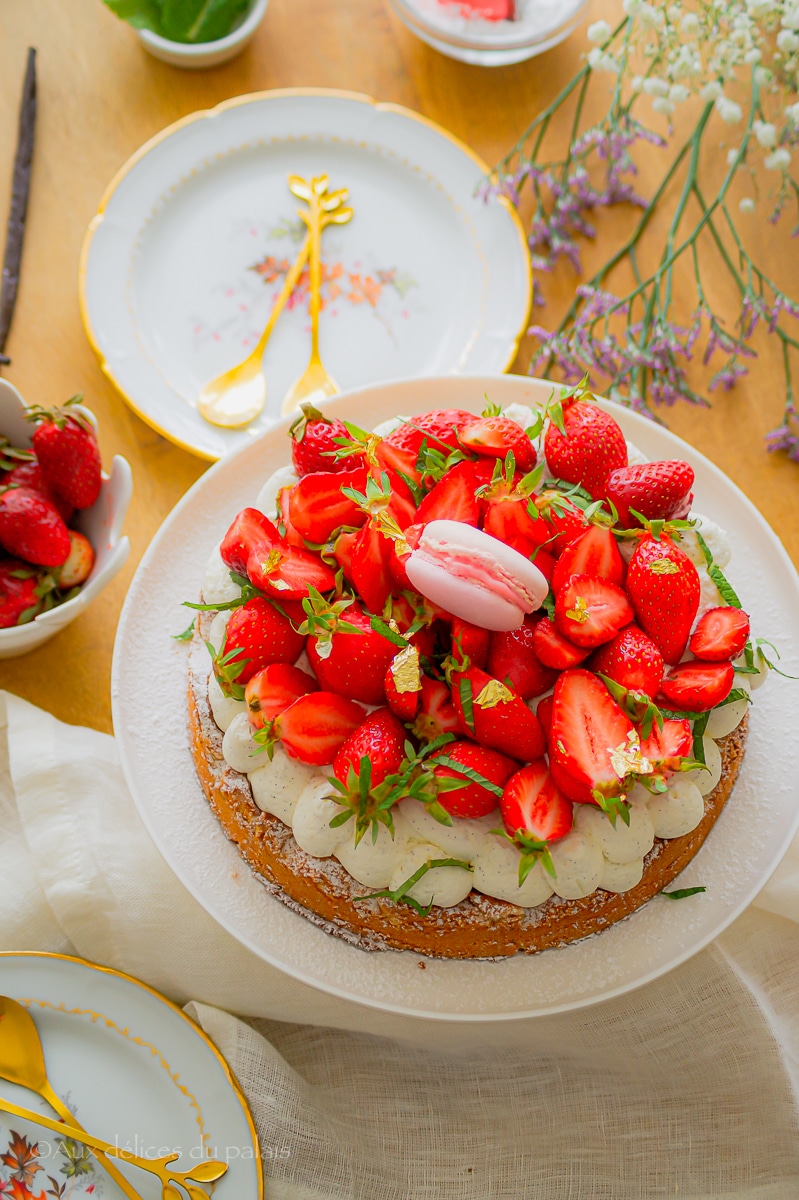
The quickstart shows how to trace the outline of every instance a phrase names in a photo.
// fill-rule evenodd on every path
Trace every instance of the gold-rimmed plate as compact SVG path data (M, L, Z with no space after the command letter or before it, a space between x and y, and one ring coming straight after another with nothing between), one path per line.
M355 216L348 225L329 230L324 237L321 351L326 367L344 390L393 378L448 373L497 373L509 368L527 323L531 294L530 266L523 228L513 207L500 197L484 200L480 193L488 168L469 148L419 113L353 93L292 89L239 97L173 124L141 148L113 179L85 239L80 270L81 305L86 330L105 371L137 414L169 439L210 460L223 457L268 429L279 415L282 397L308 361L307 284L303 279L266 348L267 401L262 415L243 431L209 426L196 409L201 386L245 358L260 334L304 231L287 185L288 174L329 176L332 188L347 187Z
M181 1010L158 993L127 975L59 954L0 953L0 994L18 1000L34 1017L42 1042L50 1081L86 1129L110 1143L124 1146L142 1157L154 1158L178 1150L178 1168L187 1170L209 1156L228 1162L228 1171L214 1187L214 1200L263 1200L263 1182L259 1144L247 1103L230 1069L212 1042ZM0 1196L59 1198L68 1194L71 1200L115 1200L124 1194L91 1155L84 1155L81 1147L26 1121L0 1113ZM0 1079L0 1096L52 1117L47 1104L33 1093ZM136 1168L118 1164L144 1200L158 1200L161 1186L154 1177Z

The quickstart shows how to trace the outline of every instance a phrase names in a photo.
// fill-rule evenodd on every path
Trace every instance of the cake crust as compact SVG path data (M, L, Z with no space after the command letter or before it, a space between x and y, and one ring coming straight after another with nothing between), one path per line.
M463 959L495 959L563 946L594 934L631 915L674 880L702 846L733 788L745 750L748 716L735 731L718 741L723 763L720 782L705 799L705 815L693 832L670 840L657 839L646 859L640 883L626 893L595 892L581 900L564 900L554 895L538 907L528 909L472 891L466 899L451 908L434 907L427 916L418 915L410 906L385 899L359 899L373 890L358 883L334 857L318 859L299 848L289 827L280 819L257 808L246 776L229 768L222 755L222 733L213 718L207 693L208 659L203 640L207 617L198 621L190 656L188 699L190 745L197 774L207 800L228 837L270 893L327 931L367 950L386 949L410 950L424 956Z

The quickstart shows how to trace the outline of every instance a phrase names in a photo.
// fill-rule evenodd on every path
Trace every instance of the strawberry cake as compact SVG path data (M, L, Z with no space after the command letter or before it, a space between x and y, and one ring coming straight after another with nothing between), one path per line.
M769 670L738 598L723 572L731 553L723 530L691 509L693 470L685 461L648 462L624 437L614 418L582 388L552 398L544 409L488 406L482 415L450 409L395 419L369 433L307 407L291 429L291 464L277 472L228 529L206 568L190 659L188 699L192 749L199 780L226 833L270 892L322 927L366 949L396 948L452 958L493 958L561 946L607 928L665 890L697 852L730 794L743 756L750 696Z

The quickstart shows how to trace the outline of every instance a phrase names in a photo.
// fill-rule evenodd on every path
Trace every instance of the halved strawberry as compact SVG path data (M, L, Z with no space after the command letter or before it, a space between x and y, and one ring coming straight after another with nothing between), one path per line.
M549 745L551 735L552 715L554 701L553 694L542 698L539 702L536 708L536 713L548 744Z
M249 557L254 547L280 543L280 535L275 525L259 510L252 508L245 508L237 515L227 531L220 545L220 554L227 567L242 576L246 576Z
M704 712L718 705L729 695L734 683L734 669L731 663L706 662L695 660L674 665L665 676L662 685L662 692L675 708L689 711Z
M349 736L362 724L365 714L363 708L348 698L326 691L315 691L302 696L275 718L268 735L263 740L268 749L279 739L288 755L311 765L326 765L332 763Z
M434 775L440 779L462 778L464 782L461 788L439 792L438 801L451 815L461 818L476 818L492 812L499 804L504 785L519 765L511 758L494 750L466 741L456 742L447 745L433 755L430 760ZM474 779L475 773L488 783L488 787ZM473 774L468 775L458 769L462 766Z
M539 619L527 615L522 626L510 632L493 632L490 636L487 669L490 675L503 682L517 693L526 701L540 695L553 686L557 676L556 670L543 664L534 647L535 630Z
M589 649L579 647L559 633L554 624L546 617L542 617L536 625L533 636L533 649L544 666L560 671L577 666L589 655Z
M382 614L387 621L394 620L400 633L415 645L422 656L431 657L434 653L436 638L434 625L436 616L430 603L416 593L409 591L398 595L393 593L384 606ZM411 632L412 625L416 628Z
M552 578L552 587L556 593L562 588L571 575L588 575L604 579L617 586L622 586L624 578L624 563L611 530L600 526L589 526L586 530L566 545L557 561Z
M291 523L289 512L290 495L293 489L293 485L287 485L279 490L277 500L278 524L279 530L287 543L301 549L305 549L305 541Z
M55 573L58 588L63 590L82 585L88 578L94 566L96 556L93 548L87 537L79 532L70 529L68 531L70 542L70 551L68 557Z
M367 515L351 498L343 493L342 488L352 488L360 492L364 492L368 472L365 467L341 472L319 472L305 476L296 484L289 497L289 517L293 526L302 537L314 544L321 544L327 541L335 530L345 526L358 527L365 522Z
M444 519L456 521L477 527L480 514L479 505L474 493L479 485L478 478L471 462L460 462L451 468L435 485L422 501L418 508L414 519L415 523L425 524L434 520Z
M546 855L549 844L567 835L573 826L573 804L559 789L553 780L545 758L539 758L515 773L506 783L500 805L504 825L509 836L514 839L522 853L520 865L520 883L539 858Z
M452 674L452 699L459 717L461 732L472 737L481 744L524 761L540 757L544 753L545 741L537 718L518 695L502 683L478 668Z
M410 645L395 655L386 672L384 683L384 687L387 704L393 713L403 722L412 722L417 715L421 697L422 679L420 667L420 657L418 647Z
M668 770L677 770L681 759L692 756L693 736L690 722L686 719L674 719L666 718L661 729L654 721L648 737L641 742L641 753L657 768Z
M634 612L625 592L619 587L605 580L586 575L573 575L557 593L555 609L555 625L559 633L581 647L595 647L614 638L621 629L632 621Z
M374 613L380 613L394 586L391 570L391 564L394 557L393 541L382 534L374 520L370 519L357 533L352 543L348 575L369 610Z
M481 627L473 625L457 617L452 620L451 631L451 654L454 661L461 667L475 666L481 668L485 668L489 650L490 632Z
M555 685L549 746L553 773L561 789L575 802L598 802L601 797L612 807L612 798L620 795L626 772L622 764L631 747L630 735L637 737L631 722L614 701L602 681L586 670L565 670Z
M524 473L530 471L536 464L536 450L526 432L515 422L507 417L497 415L474 419L460 430L460 438L461 444L480 456L504 459L509 452L513 453L517 468Z
M698 622L689 641L689 648L696 658L711 662L719 662L737 658L743 651L749 636L750 624L748 615L740 609L732 607L716 607L705 612Z
M643 535L631 558L627 571L626 586L627 593L634 606L639 624L658 646L666 663L675 664L682 658L698 608L700 596L700 581L695 565L668 535L662 533L658 539L651 535Z
M663 678L664 666L663 657L652 639L635 625L629 625L612 640L599 648L591 657L587 665L593 672L606 676L630 691L643 694L653 699L659 692Z
M309 551L290 546L282 538L279 542L255 545L247 560L246 573L255 587L278 600L299 600L309 595L309 589L313 588L322 593L331 591L335 586L335 574L332 568L317 555Z
M622 527L628 526L634 521L629 510L634 510L649 520L682 518L690 510L691 490L694 480L694 472L691 466L683 461L658 461L625 466L611 472L607 479L606 496L616 507Z
M582 486L595 498L605 497L608 477L612 471L627 465L627 446L622 430L612 416L597 405L584 399L568 398L562 402L564 433L551 420L547 428L544 441L546 458L550 469L557 478Z
M388 776L396 773L404 759L405 730L394 714L388 708L382 707L371 713L346 740L336 755L333 764L334 775L344 784L349 784L351 771L358 779L361 769L361 760L366 757L370 763L370 782L372 787L378 786Z
M550 538L551 532L546 522L538 516L535 506L528 497L515 494L516 488L508 494L499 494L493 484L485 497L487 506L483 522L484 531L504 542L528 558L537 552L543 554L539 548Z
M318 684L311 675L292 665L284 663L272 663L258 672L247 682L244 695L249 723L254 729L260 729L282 713L301 696L318 690Z
M460 730L459 718L451 697L450 690L444 682L422 675L419 709L413 728L413 733L423 741L432 741L446 733L454 733Z
M404 567L412 551L418 547L424 528L421 524L412 524L403 531L405 545L392 538L392 557L390 561L390 572L395 585L395 590L413 590Z

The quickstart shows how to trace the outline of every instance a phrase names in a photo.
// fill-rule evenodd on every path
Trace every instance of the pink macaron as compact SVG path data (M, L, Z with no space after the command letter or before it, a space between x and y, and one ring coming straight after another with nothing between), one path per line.
M486 629L496 631L509 631L521 627L525 615L538 609L548 593L549 585L541 571L524 556L498 539L469 525L449 520L434 520L426 526L416 549L404 563L408 577L414 588L427 598L455 616Z

